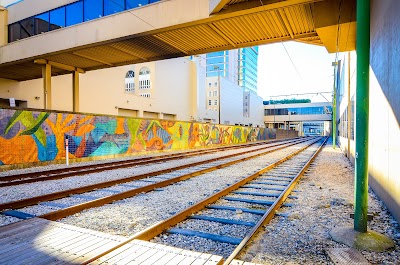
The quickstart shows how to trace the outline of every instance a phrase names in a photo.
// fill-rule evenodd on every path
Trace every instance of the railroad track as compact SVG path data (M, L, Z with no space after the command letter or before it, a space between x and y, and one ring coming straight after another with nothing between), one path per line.
M103 171L136 166L152 163L157 163L170 161L179 159L188 158L194 156L209 154L217 152L243 148L279 142L283 142L286 140L270 140L272 141L267 141L224 147L219 147L203 150L197 150L171 154L167 154L156 156L138 158L120 161L116 161L97 164L77 166L50 170L45 170L33 172L22 173L0 177L0 187L4 187L30 183L44 181L53 180L99 172Z
M210 244L216 244L211 248L217 250L228 249L229 254L223 253L210 253L224 256L225 260L224 265L232 264L234 260L251 240L260 228L268 223L274 216L279 208L283 205L296 184L325 144L328 138L319 138L287 156L251 175L192 206L138 233L116 246L103 252L83 264L104 264L115 263L131 254L129 242L136 239L143 240L152 240L156 242L177 247L182 247L175 239L180 240L184 237L192 237L201 238L193 245L202 248L205 240ZM203 252L205 250L196 248L195 251Z
M82 202L82 197L78 199L81 202L61 209L38 216L50 220L56 220L76 213L89 208L96 207L133 196L140 193L146 192L197 176L206 173L238 163L301 143L310 141L310 137L305 139L298 139L283 143L278 143L251 151L228 155L219 158L219 160L224 160L229 159L229 161L223 161L217 164L216 163L218 159L212 159L203 161L188 165L183 165L175 167L120 179L68 190L35 197L22 200L5 203L0 205L0 210L13 209L4 212L2 214L17 217L23 219L31 218L36 216L23 214L13 210L34 205L45 202L56 205L57 201L54 200L71 196L87 192L92 192L88 195L83 195L86 199ZM194 166L200 166L200 169L195 167L192 172L181 175L151 181L148 177L153 177L158 175L170 173L176 170L186 169ZM97 198L93 196L93 192L100 192L113 186L112 195ZM146 179L148 181L146 185L140 187L136 186L134 181ZM119 192L115 185L120 189L123 185L124 190ZM208 163L214 163L210 166L205 167L203 166ZM237 158L240 153L243 157Z

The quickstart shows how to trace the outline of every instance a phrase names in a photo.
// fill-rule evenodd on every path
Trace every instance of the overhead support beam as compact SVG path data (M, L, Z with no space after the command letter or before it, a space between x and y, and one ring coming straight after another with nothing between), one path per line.
M75 71L74 71L72 75L73 89L73 112L78 112L80 111L79 108L79 72Z
M97 62L113 67L114 65L110 63L103 60L97 59L99 58L94 58L94 57L83 54L80 52L73 52L73 54L83 58L91 60Z
M160 40L162 41L173 48L185 54L185 55L189 55L188 51L186 51L178 47L174 44L170 42L167 41L161 37L156 35L153 35L153 37L155 37Z
M279 16L281 19L286 28L292 39L294 39L293 31L287 18L285 12L281 9L277 10L279 11Z
M43 59L38 59L34 60L34 63L43 65L47 65L48 64L56 68L68 71L75 72L75 71L81 73L85 73L85 70L72 66L67 65L60 63L47 60Z
M116 45L110 44L112 45L108 45L114 49L130 55L135 57L139 59L141 59L147 62L148 60L147 58L140 56L132 52L125 49L120 48L115 46Z
M51 79L51 66L50 64L46 64L42 66L43 87L44 99L44 109L49 109L49 111L52 107L52 98Z
M209 26L209 27L222 38L226 41L230 43L232 46L236 48L236 44L220 30L215 25L211 23L207 25Z

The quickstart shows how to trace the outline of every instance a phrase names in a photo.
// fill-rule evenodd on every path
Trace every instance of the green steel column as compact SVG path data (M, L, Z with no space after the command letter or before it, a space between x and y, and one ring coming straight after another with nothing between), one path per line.
M332 122L333 148L334 150L336 147L336 136L337 132L336 125L336 90L337 76L336 72L337 66L337 62L335 62L333 63L334 67L334 78L333 91L334 89L332 112Z
M369 83L370 39L370 0L357 0L357 27L356 40L357 62L357 74L356 97L356 130L355 171L355 204L354 229L359 232L367 232L367 219L368 197L368 138L369 116Z

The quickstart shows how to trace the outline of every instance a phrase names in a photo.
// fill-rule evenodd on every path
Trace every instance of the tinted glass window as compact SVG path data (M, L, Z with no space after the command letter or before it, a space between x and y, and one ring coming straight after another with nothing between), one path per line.
M104 15L108 15L123 11L125 10L125 5L124 0L104 0Z
M87 21L102 17L103 15L103 0L85 0L84 3L84 21Z
M34 21L35 19L35 34L39 34L41 33L48 32L49 30L49 12L48 12L35 16Z
M20 34L20 27L19 23L15 23L8 26L8 34L9 42L12 42L21 39Z
M129 9L134 8L148 4L150 2L147 0L126 0L126 9Z
M73 25L84 22L83 21L83 2L81 1L74 3L66 6L66 26L69 26Z
M54 30L66 26L66 20L65 22L66 14L65 7L63 7L50 11L50 30Z
M30 18L25 19L21 21L20 20L21 30L21 39L29 37L34 35L34 18L32 17Z

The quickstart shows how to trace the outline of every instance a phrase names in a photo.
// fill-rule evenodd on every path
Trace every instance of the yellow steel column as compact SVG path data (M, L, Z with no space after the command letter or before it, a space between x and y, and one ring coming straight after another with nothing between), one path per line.
M8 10L2 6L0 6L0 46L6 45L8 42Z
M73 79L73 112L79 112L79 72L75 71L72 73Z
M43 85L44 91L44 109L51 109L52 107L52 100L51 81L51 66L50 64L46 64L42 66Z

